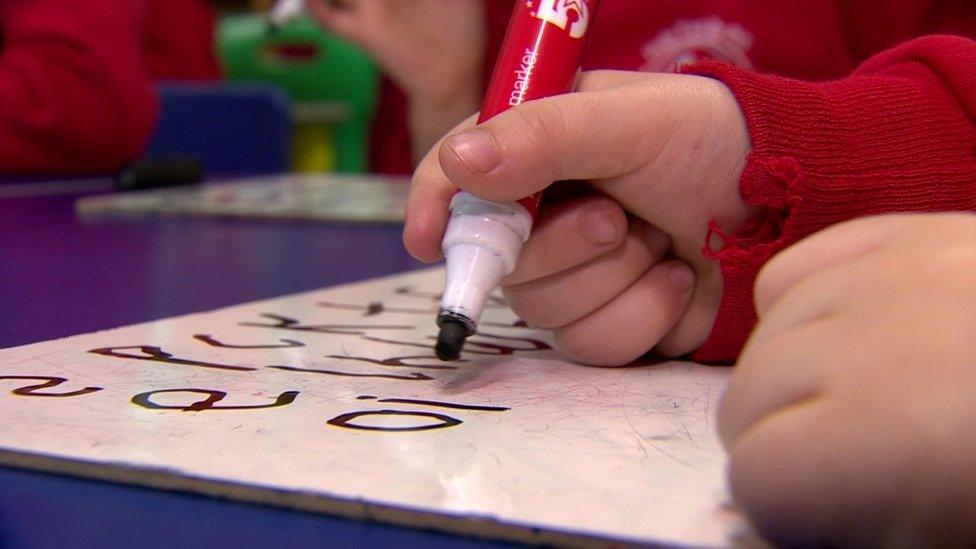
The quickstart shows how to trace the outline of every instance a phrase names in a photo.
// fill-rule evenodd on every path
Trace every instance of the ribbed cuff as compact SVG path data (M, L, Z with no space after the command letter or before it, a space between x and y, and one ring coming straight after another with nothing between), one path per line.
M691 358L699 362L718 363L734 361L757 322L753 301L753 283L764 262L791 244L830 225L853 218L888 212L961 210L976 208L976 140L973 125L957 98L929 66L917 60L906 61L890 65L874 62L870 73L863 71L836 82L812 83L756 73L723 63L707 62L690 67L686 72L716 78L728 85L740 103L754 144L740 181L740 194L749 205L764 207L764 215L729 235L712 223L708 243L716 237L723 243L717 249L705 247L705 254L719 262L724 279L723 299L710 338Z

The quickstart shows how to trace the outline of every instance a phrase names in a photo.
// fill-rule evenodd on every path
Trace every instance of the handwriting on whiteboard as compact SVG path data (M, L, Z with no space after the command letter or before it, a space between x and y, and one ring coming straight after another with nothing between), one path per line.
M287 332L288 337L269 337L266 343L246 343L210 334L186 334L186 338L202 346L234 351L242 356L275 349L308 348L316 335L342 336L358 339L389 348L415 347L417 352L409 355L361 356L330 354L324 357L340 361L342 369L311 367L273 363L256 366L227 362L213 362L185 354L177 355L152 341L89 349L90 353L116 359L152 362L164 368L191 368L217 370L233 375L264 369L280 372L282 376L297 373L353 378L370 378L414 383L434 381L438 371L455 370L468 361L440 362L432 352L433 340L429 345L386 337L388 332L417 329L415 325L385 323L389 314L418 315L433 319L440 296L404 286L395 289L393 294L415 300L417 305L388 307L383 301L356 303L318 302L316 306L326 310L361 312L362 323L310 324L301 319L270 312L261 313L257 319L241 319L236 326L256 331ZM462 403L362 395L356 400L395 405L381 409L350 410L326 419L323 424L335 428L377 432L409 432L448 428L463 424L462 414L508 411L508 407L475 403ZM229 393L219 388L205 387L164 387L144 391L132 396L129 403L146 409L193 413L249 410L273 413L274 409L292 405L300 396L302 391L290 390L246 404L223 404ZM524 322L517 320L511 322L484 322L484 328L492 330L478 333L468 341L465 352L470 355L491 355L502 356L551 350L549 343L531 337ZM66 377L39 375L4 375L0 371L0 381L15 381L11 394L20 397L81 398L104 389L100 387L72 388L72 381ZM492 295L488 307L503 308L505 303Z

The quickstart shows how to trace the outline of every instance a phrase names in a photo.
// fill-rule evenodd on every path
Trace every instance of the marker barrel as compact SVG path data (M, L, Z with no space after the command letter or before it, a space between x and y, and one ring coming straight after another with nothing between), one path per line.
M500 54L492 75L478 122L483 122L523 102L571 92L575 87L583 53L587 44L599 0L537 0L530 2L521 1L516 4ZM541 192L519 201L534 216L538 207Z
M573 91L599 0L534 0L517 2L483 104L479 124L523 102ZM488 296L499 284L503 276L511 272L524 242L528 237L541 196L541 192L512 203L492 203L460 191L452 201L452 212L442 245L447 264L446 291L441 303L439 319L462 323L473 332ZM438 355L457 356L456 352L442 353Z

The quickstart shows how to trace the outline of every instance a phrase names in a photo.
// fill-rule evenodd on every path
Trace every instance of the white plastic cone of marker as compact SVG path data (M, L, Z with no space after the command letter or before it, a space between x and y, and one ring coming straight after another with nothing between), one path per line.
M489 295L499 284L502 278L513 270L522 246L531 232L532 218L527 209L517 202L505 203L488 202L465 192L459 192L451 201L451 217L441 246L446 259L446 285L440 311L440 318L449 317L466 325L470 333L474 332Z

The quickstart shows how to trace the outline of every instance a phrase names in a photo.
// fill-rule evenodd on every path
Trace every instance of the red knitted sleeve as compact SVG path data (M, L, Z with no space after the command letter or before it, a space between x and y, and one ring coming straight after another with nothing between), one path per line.
M105 172L116 169L140 153L150 133L157 108L141 58L141 38L144 3L140 0L3 0L0 4L0 23L3 35L2 54L0 58L0 173L34 173Z
M151 78L155 80L212 80L220 77L220 71L214 53L214 15L207 0L148 0L143 48L146 65Z
M709 340L692 357L703 362L733 362L757 321L753 300L753 283L759 269L776 253L812 233L844 220L881 213L963 210L976 211L976 41L950 36L934 36L917 39L869 59L849 77L831 82L811 83L751 72L725 64L706 62L687 71L723 80L735 94L746 118L754 146L740 181L740 193L749 204L764 207L764 215L729 235L713 224L710 237L718 236L721 246L706 247L706 253L719 262L724 279L723 300Z

